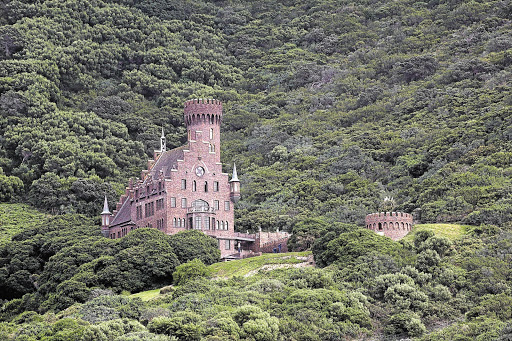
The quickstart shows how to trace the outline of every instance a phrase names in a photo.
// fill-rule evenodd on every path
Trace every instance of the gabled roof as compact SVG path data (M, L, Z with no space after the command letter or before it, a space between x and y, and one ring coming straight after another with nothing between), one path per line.
M178 160L183 160L185 145L168 151L163 152L157 160L151 169L149 173L153 179L158 179L160 171L163 171L165 177L169 177L171 174L171 169L177 169L178 165ZM131 221L131 201L128 197L114 217L109 226L111 227L123 224Z
M116 214L113 219L110 223L110 227L128 222L131 220L131 207L130 200L127 198L123 204L120 209Z
M151 176L152 175L153 179L157 179L161 169L163 172L165 177L169 177L171 173L171 169L177 169L177 164L178 164L177 160L183 160L185 146L182 146L162 153L153 166L150 171Z

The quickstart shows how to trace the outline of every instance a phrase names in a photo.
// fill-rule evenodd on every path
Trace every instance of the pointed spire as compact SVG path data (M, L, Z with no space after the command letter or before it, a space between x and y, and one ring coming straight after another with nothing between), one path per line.
M239 182L239 180L237 174L236 167L236 163L234 163L232 178L230 181L231 182Z
M166 150L166 140L164 131L164 127L162 125L162 130L160 142L161 142L161 146L160 150L161 152L165 152Z
M107 197L105 194L104 205L103 212L101 213L102 215L105 214L111 214L110 210L109 212Z

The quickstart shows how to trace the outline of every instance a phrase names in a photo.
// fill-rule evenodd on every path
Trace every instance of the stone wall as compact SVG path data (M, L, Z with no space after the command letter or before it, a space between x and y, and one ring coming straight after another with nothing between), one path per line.
M380 212L367 215L365 220L366 228L367 228L376 232L384 235L396 241L401 239L411 231L413 223L413 218L411 214L400 212Z

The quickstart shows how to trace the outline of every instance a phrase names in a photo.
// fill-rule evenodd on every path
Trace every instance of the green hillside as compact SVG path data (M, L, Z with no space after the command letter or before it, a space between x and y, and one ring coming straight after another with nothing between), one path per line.
M24 230L36 225L45 215L24 204L8 204L4 203L0 205L0 246L4 245L10 241L12 236Z
M235 261L216 263L209 266L212 277L229 278L236 276L247 276L255 273L259 271L271 270L274 268L282 268L293 267L299 264L306 266L312 266L308 261L313 259L308 259L308 256L311 256L311 252L289 252L291 253L270 254L266 254L259 256Z
M235 160L239 167L243 197L237 212L237 225L242 231L264 228L289 229L307 217L323 217L329 222L351 222L362 224L365 214L381 209L383 197L395 197L394 209L408 211L421 208L423 223L450 222L505 224L512 220L511 196L511 72L510 3L498 0L477 2L455 1L310 1L180 2L158 1L22 1L2 6L0 64L0 166L3 172L0 190L5 201L15 196L51 213L75 212L95 215L101 210L102 196L106 192L113 203L130 176L137 176L157 144L161 125L165 127L169 148L181 145L186 139L182 114L183 101L192 98L215 97L224 102L222 159L227 172Z
M309 0L261 1L202 0L6 0L0 7L0 202L8 203L0 207L0 340L339 340L343 339L506 340L512 337L512 272L511 236L512 218L512 6L509 0L354 1ZM115 203L130 178L138 176L158 142L163 125L169 149L182 145L186 139L183 117L183 101L194 98L216 98L223 102L221 158L227 173L236 161L243 196L236 206L236 228L241 231L276 230L291 232L290 251L312 251L318 268L284 268L253 272L269 262L297 263L298 258L257 258L236 263L210 265L219 260L216 242L196 231L169 237L154 229L140 229L117 241L102 238L98 227L104 194ZM416 213L421 222L403 242L393 242L362 228L367 213L386 210ZM145 303L120 293L136 293L171 285L181 265L197 275L195 280ZM197 263L186 263L196 258L215 269L223 278L212 281Z
M405 238L404 236L404 241L413 241L416 234L420 231L432 231L438 236L447 238L454 241L463 237L471 226L455 224L418 224L414 225L412 230Z

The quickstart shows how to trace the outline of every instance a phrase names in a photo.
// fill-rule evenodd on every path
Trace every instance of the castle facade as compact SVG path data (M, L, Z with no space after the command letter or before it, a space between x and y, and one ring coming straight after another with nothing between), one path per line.
M222 119L222 102L211 99L196 99L185 102L184 115L188 138L186 145L170 150L166 150L166 142L163 130L160 142L160 150L155 151L153 159L148 161L147 170L142 170L140 179L130 182L111 215L105 198L104 209L102 213L102 234L106 237L114 239L123 237L136 228L145 227L155 228L167 234L173 234L189 229L199 230L212 237L217 239L222 259L239 258L265 251L276 252L285 252L288 235L282 232L249 234L234 232L234 205L240 198L240 182L234 165L231 180L227 173L223 173L220 158L220 126Z

